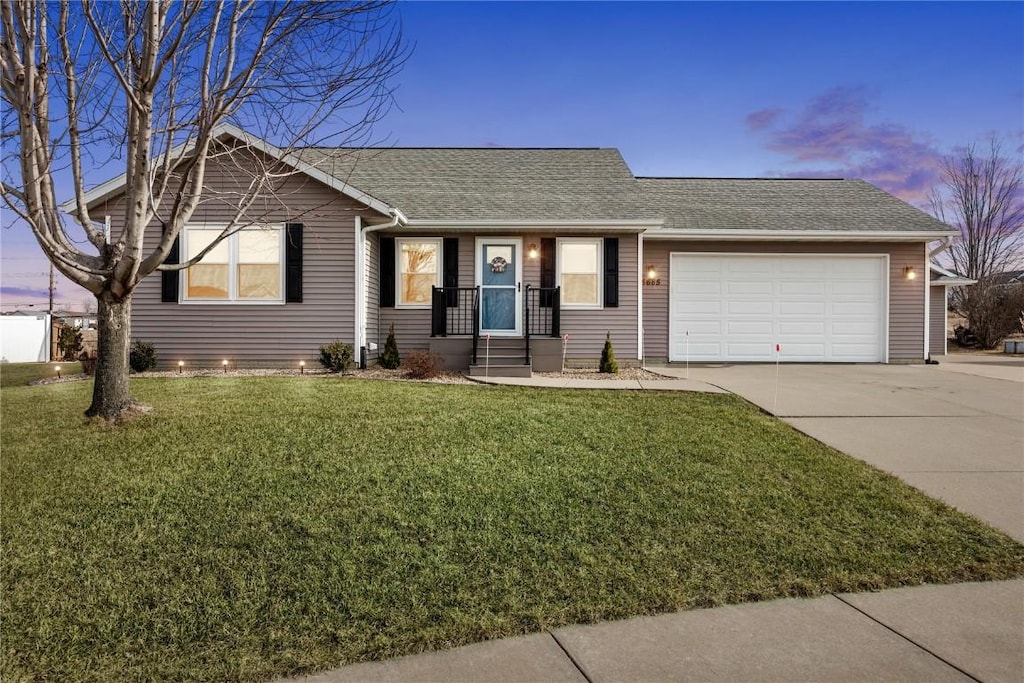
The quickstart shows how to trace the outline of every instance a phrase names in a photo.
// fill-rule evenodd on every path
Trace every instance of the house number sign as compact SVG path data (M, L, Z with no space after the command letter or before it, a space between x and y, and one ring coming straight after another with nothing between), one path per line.
M643 280L643 284L646 286L656 286L661 285L662 279L660 278L646 279Z

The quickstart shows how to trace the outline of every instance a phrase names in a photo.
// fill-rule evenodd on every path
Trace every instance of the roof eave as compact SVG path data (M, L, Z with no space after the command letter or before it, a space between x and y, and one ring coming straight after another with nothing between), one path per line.
M930 242L947 236L956 235L955 231L924 230L902 231L780 230L738 229L718 230L696 229L674 229L669 228L645 232L644 240L689 240L756 241L854 241L877 242L902 242L913 241Z

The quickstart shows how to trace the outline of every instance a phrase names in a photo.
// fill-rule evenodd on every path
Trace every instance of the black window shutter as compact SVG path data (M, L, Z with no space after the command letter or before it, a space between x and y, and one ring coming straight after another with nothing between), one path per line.
M549 290L556 286L556 240L553 238L541 238L540 263L540 288ZM552 293L549 291L542 291L541 295L540 306L549 308L552 304Z
M446 294L446 304L449 308L458 306L458 250L459 242L458 238L444 238L443 243L443 253L442 260L443 274L442 283L445 288L449 288Z
M395 263L395 238L381 237L379 241L379 306L384 307L395 307L396 278Z
M180 271L161 271L161 301L165 303L178 303L179 295ZM167 257L164 261L165 264L176 264L180 263L180 256L179 252L180 242L180 236L175 238L168 253Z
M303 299L303 224L297 223L290 223L285 226L286 233L285 246L285 302L290 303L301 303Z
M619 238L604 238L604 307L619 307Z

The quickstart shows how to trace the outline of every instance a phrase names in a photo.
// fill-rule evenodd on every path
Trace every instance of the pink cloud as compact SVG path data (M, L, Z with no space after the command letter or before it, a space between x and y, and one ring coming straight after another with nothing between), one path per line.
M750 113L746 118L746 126L752 131L760 131L770 126L783 114L785 110L778 108L767 108Z
M900 124L888 122L874 123L868 121L869 99L864 89L856 87L837 87L814 97L794 117L764 116L763 112L776 110L760 110L747 116L748 127L764 135L768 149L789 157L788 163L802 166L798 171L787 171L779 174L790 176L822 175L864 179L906 200L919 205L924 204L931 187L938 181L940 153L926 137ZM758 128L751 124L752 116L755 123L769 121Z

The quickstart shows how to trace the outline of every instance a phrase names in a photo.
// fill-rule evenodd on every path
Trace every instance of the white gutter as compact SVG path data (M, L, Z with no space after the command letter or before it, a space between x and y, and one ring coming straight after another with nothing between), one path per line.
M660 240L761 241L873 241L877 242L894 241L920 241L927 242L952 236L954 231L840 231L782 230L734 229L722 230L692 229L659 229L645 232L645 240Z
M354 274L355 284L354 339L354 352L359 355L361 350L366 344L366 324L368 303L366 299L366 235L370 233L408 225L409 221L405 215L398 208L390 208L391 220L386 224L363 226L361 217L357 215L354 220L355 260L355 270Z

